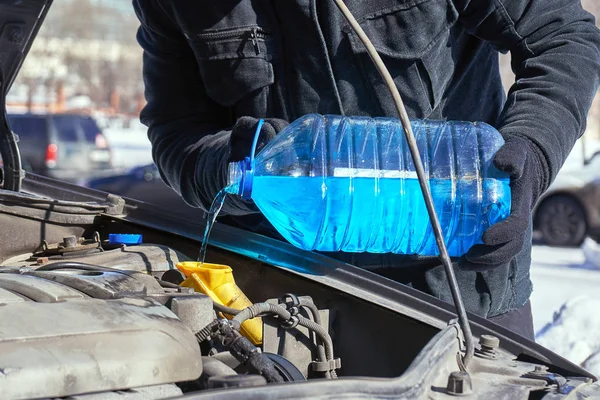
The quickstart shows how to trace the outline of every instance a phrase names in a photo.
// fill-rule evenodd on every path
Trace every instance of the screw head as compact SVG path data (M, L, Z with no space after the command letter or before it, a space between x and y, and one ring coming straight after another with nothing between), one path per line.
M461 371L454 371L449 375L447 385L447 393L451 395L467 395L473 393L472 384L470 376L467 372Z
M481 346L493 349L499 348L500 344L500 342L498 338L494 336L490 335L481 335L479 342Z
M72 248L76 247L78 243L77 238L76 236L72 235L68 236L63 238L63 246L66 248Z
M537 373L544 373L548 371L548 367L543 365L536 365L534 369L534 372Z
M17 45L21 44L24 40L24 33L22 29L18 27L14 27L8 32L10 42Z

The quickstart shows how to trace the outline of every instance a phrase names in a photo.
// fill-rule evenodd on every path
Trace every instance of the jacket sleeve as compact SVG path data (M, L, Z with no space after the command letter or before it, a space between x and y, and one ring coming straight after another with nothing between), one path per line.
M228 109L218 105L207 96L200 77L195 57L185 38L156 0L134 0L133 5L140 23L137 38L143 50L143 73L147 105L143 109L140 116L142 123L148 127L148 136L152 146L152 155L163 180L181 196L189 205L208 210L214 197L226 184L226 174L230 151L230 139L233 122ZM252 204L228 195L222 214L243 215L259 211Z
M459 14L459 20L471 34L489 42L493 47L502 52L510 52L512 68L516 79L508 94L507 101L497 127L504 136L517 135L530 140L540 151L543 174L541 190L545 190L556 176L577 140L585 132L587 114L600 81L600 34L593 16L583 9L579 0L453 0Z

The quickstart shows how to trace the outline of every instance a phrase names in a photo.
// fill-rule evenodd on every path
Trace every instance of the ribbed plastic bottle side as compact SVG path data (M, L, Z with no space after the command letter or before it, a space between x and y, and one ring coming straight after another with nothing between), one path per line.
M439 254L420 186L400 121L384 118L325 116L312 114L296 121L257 156L253 195L256 205L283 236L295 246L309 250L434 255ZM482 232L492 224L506 217L510 209L508 179L493 170L492 158L503 142L499 133L485 124L415 120L411 121L438 216L451 257L461 255L480 239Z
M322 187L326 205L316 233L313 250L333 251L435 255L439 252L413 162L400 121L384 118L324 118L324 124L320 126L319 134L323 134L326 144L319 155L326 154L327 165ZM490 184L494 190L498 183L484 177L498 146L494 146L494 131L486 125L461 122L423 121L411 121L436 211L450 254L456 256L462 254L479 240L484 230L488 227L490 207L497 207L489 197Z
M473 201L473 195L480 199L481 187L481 176L479 163L477 137L474 133L474 126L468 123L456 122L431 122L436 126L428 132L430 143L429 149L432 161L430 177L430 184L436 211L449 252L452 256L458 254L464 243L469 241L477 233L467 228L466 220L477 215L479 200ZM432 228L429 222L423 246L418 253L429 255L435 255L439 254Z

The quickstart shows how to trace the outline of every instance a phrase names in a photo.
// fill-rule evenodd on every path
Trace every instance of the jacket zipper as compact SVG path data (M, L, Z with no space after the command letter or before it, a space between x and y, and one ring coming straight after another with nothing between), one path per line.
M258 44L258 39L265 39L270 36L270 33L261 28L255 27L253 28L243 28L219 32L212 32L196 34L194 37L197 39L209 41L215 41L233 39L248 39L252 41L257 55L260 54L260 48Z

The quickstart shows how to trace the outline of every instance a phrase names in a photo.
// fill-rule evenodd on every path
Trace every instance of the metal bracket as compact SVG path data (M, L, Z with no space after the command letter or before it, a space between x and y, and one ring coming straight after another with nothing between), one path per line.
M318 372L323 372L335 370L341 368L341 359L339 358L334 358L336 359L321 362L313 361L311 364L312 370Z

